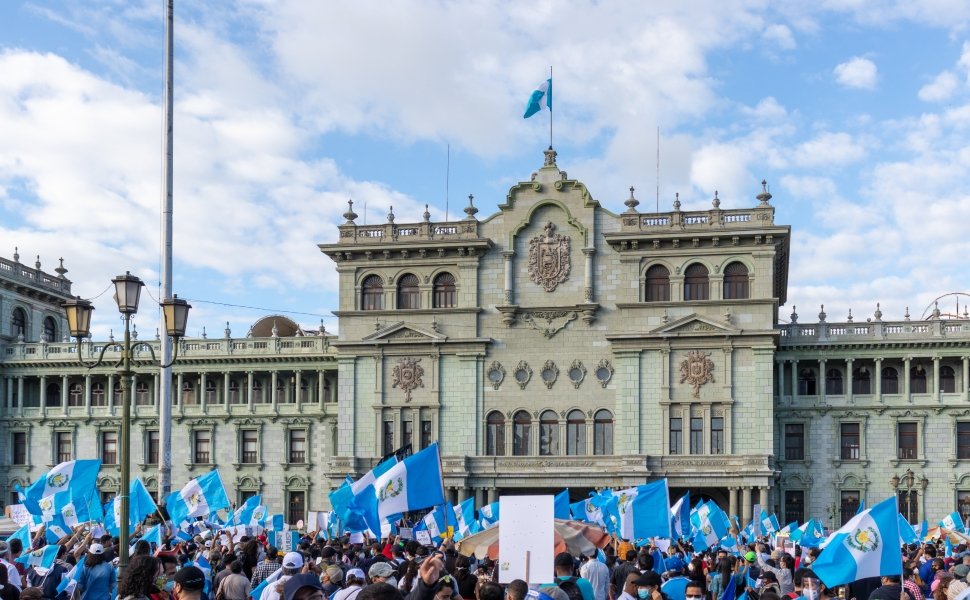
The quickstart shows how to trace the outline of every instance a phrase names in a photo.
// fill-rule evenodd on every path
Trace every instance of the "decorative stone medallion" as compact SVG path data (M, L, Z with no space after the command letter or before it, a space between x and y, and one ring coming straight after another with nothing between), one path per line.
M548 390L552 388L558 378L560 372L554 361L548 359L544 364L540 374L543 381Z
M492 362L487 371L487 378L495 390L499 389L505 377L506 372L504 367L497 360Z
M533 373L532 369L526 361L520 361L517 366L513 374L516 381L520 387L520 389L525 389L531 379Z
M571 267L570 258L570 237L555 233L556 225L548 221L544 227L545 233L535 236L530 242L528 269L531 280L548 292L554 291L558 285L567 279Z
M596 379L600 382L602 388L607 388L606 387L612 378L614 370L609 360L605 359L601 359L595 370Z
M687 357L681 362L680 369L681 374L680 383L687 383L691 385L693 389L693 398L699 398L700 387L706 383L715 381L713 372L715 367L713 362L709 357L712 355L699 350L688 351Z
M420 387L424 387L422 379L424 372L423 368L418 363L422 360L418 358L404 357L399 359L393 370L393 378L392 387L397 387L402 389L405 394L405 401L409 403L412 399L412 391Z
M576 359L572 363L568 371L568 376L575 389L579 388L586 376L587 370L581 360Z

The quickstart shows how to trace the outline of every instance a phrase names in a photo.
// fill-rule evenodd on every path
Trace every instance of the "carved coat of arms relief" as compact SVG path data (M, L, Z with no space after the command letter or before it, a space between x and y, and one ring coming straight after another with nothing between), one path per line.
M551 222L547 222L543 229L545 233L535 236L530 242L528 269L531 280L548 292L554 291L558 285L567 279L571 267L570 258L570 236L555 233L556 225Z
M706 383L711 382L715 382L714 375L715 366L713 362L710 358L711 354L698 350L688 351L687 358L681 361L680 370L681 375L680 379L680 383L687 383L693 387L693 398L699 398L700 387Z
M412 391L420 387L424 387L423 381L424 369L418 364L421 358L402 357L394 367L392 374L393 376L392 387L399 388L403 390L405 394L405 401L409 403L412 399Z

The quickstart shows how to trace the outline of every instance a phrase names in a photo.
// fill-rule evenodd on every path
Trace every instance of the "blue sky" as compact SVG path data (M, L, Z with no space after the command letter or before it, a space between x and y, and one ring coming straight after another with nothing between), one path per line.
M175 292L195 301L189 331L220 335L227 320L237 336L267 312L285 312L305 326L334 325L336 270L315 244L333 241L348 197L369 222L381 222L392 204L399 223L419 219L427 202L436 221L445 218L447 146L451 147L448 210L454 218L473 193L482 218L494 212L510 186L538 168L549 137L545 115L522 120L524 101L553 65L555 86L554 140L560 167L584 182L602 205L619 212L632 184L645 211L656 204L656 129L661 131L660 207L667 210L677 192L687 209L707 208L716 189L724 207L753 206L761 178L769 180L779 221L794 228L787 316L796 304L802 322L813 320L823 302L830 321L870 316L879 301L886 319L901 318L907 306L915 318L941 293L969 290L967 221L970 112L970 5L960 0L889 0L624 2L308 2L297 0L212 1L176 3ZM115 274L130 270L155 286L158 279L164 0L36 0L0 3L0 254L10 257L16 245L25 263L39 254L47 271L63 256L78 295L96 297ZM118 325L109 294L97 298L96 333ZM144 315L140 328L154 330L154 318Z

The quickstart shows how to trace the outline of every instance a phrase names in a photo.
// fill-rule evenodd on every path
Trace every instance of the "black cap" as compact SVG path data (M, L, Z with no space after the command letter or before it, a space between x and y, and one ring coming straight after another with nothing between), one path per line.
M200 590L204 588L205 582L205 576L202 570L195 566L190 566L184 567L177 571L174 577L174 582L178 584L182 587L189 590Z
M655 571L647 571L639 575L641 576L634 581L635 586L646 586L659 587L661 584L661 577Z
M283 600L292 600L301 588L310 587L322 591L323 589L318 576L312 573L306 573L304 574L298 574L291 577L285 582L283 592Z

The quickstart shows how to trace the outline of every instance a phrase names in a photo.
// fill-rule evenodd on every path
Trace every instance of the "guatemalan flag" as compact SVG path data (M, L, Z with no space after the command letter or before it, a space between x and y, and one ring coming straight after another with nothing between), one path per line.
M964 523L961 516L958 512L954 511L939 522L939 525L944 528L961 533L964 533L965 529Z
M902 574L902 561L900 548L897 501L894 496L853 517L845 526L833 534L819 556L812 564L812 568L828 589L863 578Z
M538 86L536 90L532 92L528 101L523 118L528 118L544 109L552 111L552 81L551 77Z
M904 518L902 514L898 514L898 521L900 532L900 543L909 544L918 542L919 538L915 531L908 521Z
M382 521L388 516L431 507L444 503L444 497L438 444L434 444L394 465L353 496L352 506L363 514L366 522L371 530L377 532L381 531Z
M601 525L605 525L602 511L598 506L594 506L591 499L587 498L579 502L570 504L570 509L574 519Z
M672 536L678 538L682 538L688 535L690 531L690 501L688 492L677 501L670 510L672 525Z
M7 544L14 539L19 539L22 544L22 548L26 549L31 548L31 538L29 530L29 525L24 525L17 530L6 539Z
M257 494L248 498L230 517L228 525L233 526L243 526L250 527L258 525L265 516L265 507L261 505L261 495Z
M23 554L14 561L20 563L28 567L33 567L36 569L50 569L54 564L59 550L59 546L55 544L50 544L42 548Z
M205 515L223 508L229 508L230 503L218 470L213 470L208 473L190 481L178 492L174 492L166 498L166 506L173 523L177 525L188 519Z
M334 512L338 517L344 529L348 531L355 532L367 530L368 526L364 519L364 515L358 510L353 509L352 505L355 495L361 492L366 486L371 485L376 479L399 462L395 455L380 463L362 477L355 482L348 476L342 486L329 494L329 498Z
M669 492L666 478L655 482L636 487L636 494L630 501L630 507L623 522L623 528L626 529L626 520L632 521L632 535L629 539L644 539L652 537L671 538L670 520L668 516L669 506Z
M77 460L60 463L22 492L24 498L23 502L28 510L33 514L41 515L42 511L39 504L42 499L64 491L73 490L78 497L89 498L96 488L97 477L101 466L101 461L97 459L90 460Z
M500 517L499 502L497 501L490 504L486 505L479 509L480 524L484 529L488 529L497 523Z
M129 533L133 532L137 524L149 515L157 511L157 506L139 477L130 482L129 493ZM120 498L116 496L104 507L105 514L104 525L107 532L117 536L120 531L121 519L120 513L121 505Z
M570 520L569 490L566 488L555 496L554 501L554 519Z
M163 535L162 524L157 524L142 535L141 539L149 543L157 545L161 545Z
M471 526L474 522L475 507L474 506L474 497L469 497L458 505L453 507L455 519L457 524L456 531L456 539L469 534Z

